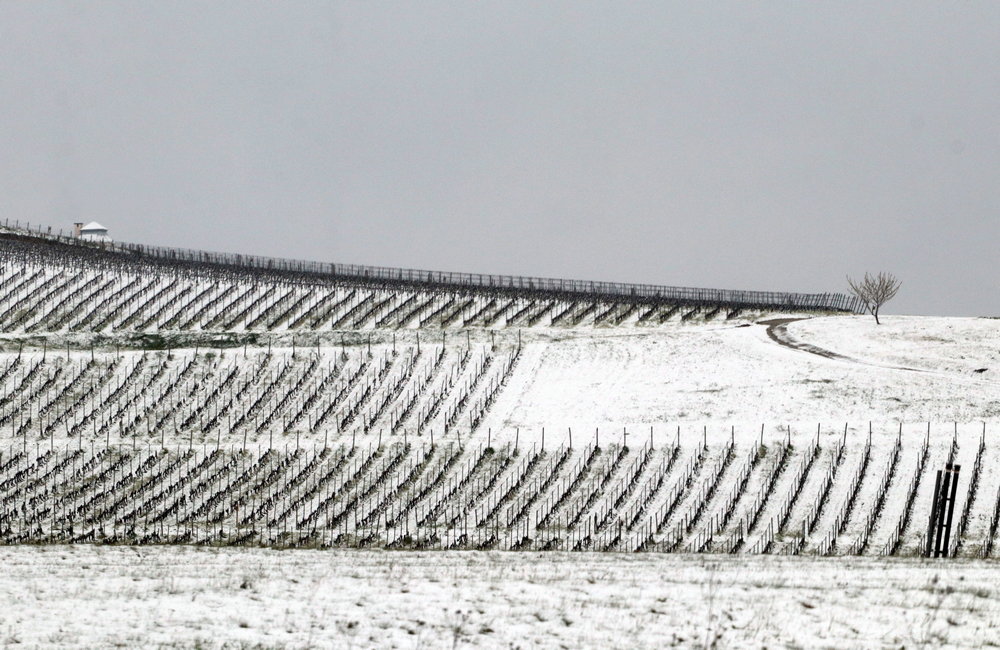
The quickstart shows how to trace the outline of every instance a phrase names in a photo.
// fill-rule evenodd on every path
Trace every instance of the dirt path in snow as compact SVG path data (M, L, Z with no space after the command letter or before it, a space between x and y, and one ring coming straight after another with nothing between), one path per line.
M758 324L765 325L768 337L778 344L791 349L812 354L833 360L894 370L925 373L930 371L915 368L875 363L846 356L812 344L795 339L787 332L787 326L792 323L809 319L807 318L778 318L758 322Z
M866 363L805 342L797 341L787 331L787 327L790 323L809 319L805 318L778 318L769 320L759 321L759 324L767 326L767 336L778 344L788 348L813 354L827 358L846 361L854 363Z

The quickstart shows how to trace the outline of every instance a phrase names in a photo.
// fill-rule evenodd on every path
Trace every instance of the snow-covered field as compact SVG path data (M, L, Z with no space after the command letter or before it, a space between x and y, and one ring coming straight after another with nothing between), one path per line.
M315 551L222 550L185 547L130 547L49 546L0 549L0 640L8 647L310 647L360 648L373 647L591 647L596 648L715 647L983 647L998 643L1000 565L990 562L703 556L538 553Z
M1000 318L938 318L915 316L890 316L883 318L883 324L876 326L870 317L854 317L834 319L824 318L800 320L790 325L789 331L794 336L868 364L885 367L905 367L932 372L946 373L954 377L976 377L1000 384Z
M29 485L10 482L0 492L22 495L3 507L24 537L36 513L23 504L44 505L60 481L75 507L118 515L103 495L75 493L67 478L108 444L140 448L108 473L97 460L86 470L122 487L162 442L175 451L195 444L193 467L216 444L270 446L315 446L415 442L418 450L431 439L468 448L539 445L544 433L548 451L573 444L569 472L598 438L608 451L624 440L632 448L616 466L613 453L601 455L558 515L587 522L613 498L594 486L623 486L647 439L657 448L622 507L644 499L661 474L667 478L636 525L679 498L653 538L657 550L702 550L714 553L655 553L284 551L180 547L20 546L2 548L0 639L9 644L102 646L449 647L660 647L666 645L981 646L995 641L997 565L991 560L918 561L935 471L945 463L956 431L960 509L971 503L961 556L975 556L994 533L1000 483L995 436L1000 420L1000 319L888 317L878 327L870 317L790 315L783 325L746 318L611 326L531 327L494 336L480 328L439 341L440 330L375 331L371 345L355 332L344 349L340 332L316 332L292 353L290 334L272 348L195 350L178 331L171 353L114 349L129 337L108 336L92 354L83 337L8 334L1 343L0 369L7 373L0 402L0 459L15 473L37 466ZM490 464L464 489L487 496L513 488L519 464ZM419 464L377 465L386 475L358 503L374 512L390 501L381 485L402 485ZM237 499L202 503L206 511L257 504L255 493L237 480L246 462L231 466ZM163 454L157 476L167 481L188 467ZM265 485L267 499L287 484L304 493L316 486L287 478ZM678 439L684 448L668 473L664 448ZM807 557L749 556L757 546L775 553L797 549ZM750 452L761 439L768 449L754 465ZM983 459L978 490L973 490L971 467ZM771 521L779 528L774 540L759 546ZM282 463L278 456L255 464L261 472ZM923 466L921 446L928 429L932 440ZM864 451L870 425L874 436L867 465ZM541 483L546 464L521 489ZM856 557L893 551L907 558ZM828 486L823 479L836 464L838 475ZM298 515L299 502L276 503ZM229 482L205 483L222 494ZM809 511L829 491L825 509ZM710 447L697 459L702 434ZM744 553L726 554L735 539ZM867 466L856 486L850 476ZM811 466L811 442L820 444ZM775 495L758 505L754 495Z
M751 323L678 323L654 330L635 328L526 332L528 344L517 372L494 407L485 424L502 429L518 426L533 431L545 425L551 430L635 427L640 430L685 422L780 427L790 423L808 431L817 424L866 427L870 420L880 429L894 431L897 422L988 422L1000 419L1000 319L884 316L881 327L865 316L832 316L805 319L788 325L788 338L832 351L847 358L832 358L780 345L768 336L766 325Z

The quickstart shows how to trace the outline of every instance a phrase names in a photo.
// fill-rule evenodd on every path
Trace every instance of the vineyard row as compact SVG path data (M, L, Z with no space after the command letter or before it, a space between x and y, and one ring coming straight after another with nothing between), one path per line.
M0 450L0 543L172 543L275 546L566 550L833 555L915 555L921 553L931 505L932 468L957 460L972 470L960 478L952 553L961 556L993 556L1000 499L1000 476L981 470L998 452L984 445L931 445L928 437L873 443L832 436L771 441L713 443L677 436L673 441L654 443L654 437L629 445L595 438L582 447L526 445L485 446L481 436L465 444L370 440L310 446L105 445L93 440L60 447L24 443Z
M362 348L252 349L93 353L53 350L0 356L0 438L21 439L25 444L39 440L95 440L108 445L119 443L143 444L185 441L189 444L220 441L278 444L305 436L329 441L348 436L403 438L475 432L514 371L522 349L517 346L448 346L423 344L418 346Z
M580 296L492 295L488 293L408 287L389 288L352 283L213 272L206 270L106 263L97 264L35 252L28 254L7 242L0 243L0 330L10 333L92 333L201 331L308 332L313 331L435 328L503 327L657 325L672 321L731 319L741 314L741 308L669 301L650 301Z

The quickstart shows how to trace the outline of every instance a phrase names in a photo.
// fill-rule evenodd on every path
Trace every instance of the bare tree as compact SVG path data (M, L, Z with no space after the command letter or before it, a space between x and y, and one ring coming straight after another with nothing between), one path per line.
M862 281L856 282L848 276L847 278L851 293L861 300L867 310L874 316L876 323L880 324L878 313L881 307L895 296L902 283L890 273L881 272L873 276L866 272Z

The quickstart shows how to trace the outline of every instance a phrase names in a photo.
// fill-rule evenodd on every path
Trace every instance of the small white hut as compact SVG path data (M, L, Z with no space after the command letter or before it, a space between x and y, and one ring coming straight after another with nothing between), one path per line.
M108 234L108 229L97 222L91 222L87 224L79 223L74 223L74 232L75 236L81 239L89 241L106 242L112 241Z

